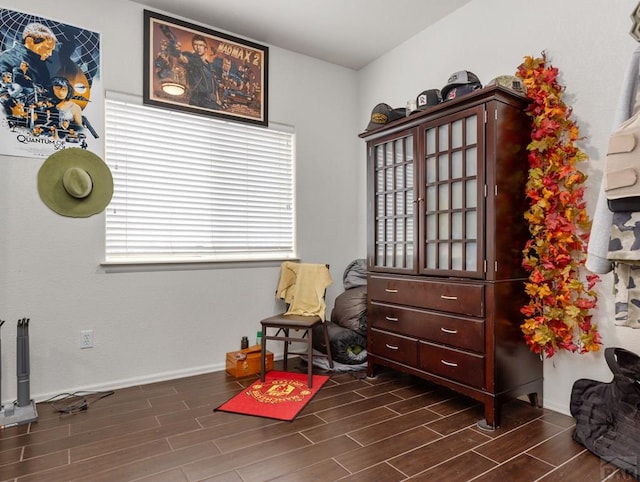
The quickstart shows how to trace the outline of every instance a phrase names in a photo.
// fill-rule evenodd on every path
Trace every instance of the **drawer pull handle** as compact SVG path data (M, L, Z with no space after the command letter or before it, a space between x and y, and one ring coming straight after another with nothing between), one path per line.
M440 328L442 332L450 334L457 334L458 332L457 330L453 330L441 327L442 328Z
M396 289L391 289L387 288L386 287L385 292L390 293L396 293L399 291Z
M387 321L396 322L398 322L398 318L396 317L391 317L387 316L385 317Z
M458 298L457 296L453 296L441 295L441 299L452 300L457 300Z
M388 345L390 344L385 344L388 349L394 350L398 350L399 348L398 346Z
M441 363L448 366L453 367L457 367L458 365L457 363L449 362L445 360L441 360Z

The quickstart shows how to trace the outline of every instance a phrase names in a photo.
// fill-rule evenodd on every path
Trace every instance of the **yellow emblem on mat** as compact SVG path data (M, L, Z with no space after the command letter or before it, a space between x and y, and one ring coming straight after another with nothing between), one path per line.
M296 388L288 382L280 383L270 385L272 386L268 388L266 393L271 396L287 396L291 394Z
M292 380L282 380L275 379L270 382L261 384L255 384L245 393L260 402L267 403L299 402L312 393L305 383Z

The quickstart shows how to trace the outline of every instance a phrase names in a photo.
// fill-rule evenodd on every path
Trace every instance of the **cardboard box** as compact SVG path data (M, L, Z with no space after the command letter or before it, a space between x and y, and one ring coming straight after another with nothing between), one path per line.
M232 376L238 378L261 373L261 345L256 345L242 350L226 353L226 372ZM266 370L267 372L273 369L273 353L267 350L266 361Z

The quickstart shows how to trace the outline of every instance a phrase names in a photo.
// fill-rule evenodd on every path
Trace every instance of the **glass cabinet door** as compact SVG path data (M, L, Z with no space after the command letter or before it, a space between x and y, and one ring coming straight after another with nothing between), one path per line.
M373 201L373 268L382 268L386 271L415 271L415 218L414 155L414 133L407 133L390 140L377 143L372 147L371 156L374 192Z
M484 175L481 162L484 155L483 135L484 123L484 110L482 106L440 119L431 126L427 125L424 131L424 158L422 166L424 181L420 188L422 230L420 234L422 254L420 272L447 276L482 277L484 269L484 250L482 233L484 214Z

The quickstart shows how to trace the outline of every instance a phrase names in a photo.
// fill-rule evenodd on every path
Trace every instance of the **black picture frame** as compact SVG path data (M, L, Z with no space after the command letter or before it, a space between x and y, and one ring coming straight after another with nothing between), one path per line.
M144 43L143 104L264 126L268 126L268 47L144 9Z

